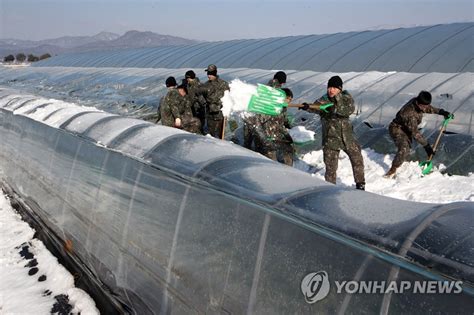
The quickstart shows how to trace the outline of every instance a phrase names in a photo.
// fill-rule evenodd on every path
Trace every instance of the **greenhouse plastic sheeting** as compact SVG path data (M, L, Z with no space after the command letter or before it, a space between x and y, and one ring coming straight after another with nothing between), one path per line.
M351 72L339 74L344 82L344 87L354 96L356 109L352 118L355 132L362 146L371 148L382 153L394 153L395 147L388 133L387 126L401 107L421 90L429 90L433 95L433 105L455 113L455 119L450 123L442 145L436 156L436 160L446 165L448 173L457 174L467 174L474 171L474 148L472 137L474 130L474 73L417 73L395 72ZM8 87L40 95L44 97L71 102L86 106L92 106L111 113L144 119L156 112L160 98L167 92L164 82L168 76L173 75L179 80L188 69L93 68L48 67L42 68L38 67L14 68L0 67L0 87ZM294 92L296 102L312 102L326 92L327 81L334 73L323 73L308 71L288 71L287 86ZM236 78L252 84L265 83L274 76L274 71L241 68L237 69L218 69L221 77L230 82ZM290 109L290 113L297 118L296 123L316 132L317 140L309 150L320 149L321 125L317 116ZM436 137L442 121L442 115L424 115L422 126L422 134L432 143ZM204 69L194 69L198 77L203 77ZM424 152L423 148L415 144L416 150ZM228 139L232 138L232 132L227 132Z
M245 68L299 70L308 70L320 72L340 72L393 71L418 73L435 72L455 73L460 72L474 72L474 62L472 58L474 54L474 23L455 23L450 24L383 30L315 35L280 37L263 39L233 40L229 41L202 43L184 46L174 46L114 51L82 53L56 56L37 63L38 66L103 67L181 68L187 67L196 68L203 68L212 63L224 68Z
M0 100L0 163L2 184L14 190L62 240L71 242L74 253L96 277L108 287L120 303L136 314L242 313L301 314L348 312L415 313L424 305L440 313L461 313L474 308L473 202L438 205L402 201L334 186L295 169L281 165L231 143L89 109L34 103L35 96L16 94L3 90ZM408 291L395 294L337 294L335 280L421 281L428 280L463 280L461 294L417 294ZM332 284L325 299L309 304L302 293L302 281L309 273L324 271Z

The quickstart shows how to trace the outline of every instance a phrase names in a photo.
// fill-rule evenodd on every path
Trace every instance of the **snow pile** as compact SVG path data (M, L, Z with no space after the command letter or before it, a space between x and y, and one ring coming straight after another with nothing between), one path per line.
M74 278L64 267L60 265L55 257L47 250L42 242L33 238L35 232L26 222L22 221L20 215L15 212L4 195L0 193L0 273L1 277L0 286L0 314L49 314L61 311L74 314L99 314L94 302L83 290L74 287Z
M315 132L308 130L303 126L296 126L290 129L289 128L289 133L293 141L294 142L300 144L312 141L314 141L314 136Z
M232 114L238 114L247 110L247 107L250 100L251 96L257 94L257 86L250 84L244 82L238 79L234 79L229 83L230 91L226 91L222 99L221 100L223 105L222 110L224 116L228 117Z
M441 164L440 168L434 167L432 173L422 176L420 167L417 162L406 162L397 170L397 176L393 179L387 179L383 177L389 168L394 157L393 155L386 155L377 153L370 149L363 149L362 153L365 165L366 191L394 198L413 201L432 203L447 203L459 201L474 201L474 174L469 174L469 176L451 176L440 173L443 167ZM318 150L303 155L300 160L295 162L295 167L306 172L314 173L315 176L324 180L325 169L322 150ZM337 185L352 187L354 182L351 165L348 156L341 150L339 158L339 167L337 173Z

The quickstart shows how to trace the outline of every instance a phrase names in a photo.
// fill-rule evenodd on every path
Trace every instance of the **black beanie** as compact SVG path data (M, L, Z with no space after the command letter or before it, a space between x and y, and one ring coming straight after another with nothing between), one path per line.
M426 91L421 91L417 97L417 103L420 104L428 105L431 104L432 97L430 93Z
M338 76L332 76L328 81L327 87L334 87L339 89L342 90L343 84L343 83L342 79Z
M165 82L166 86L166 87L170 87L175 86L177 85L176 81L174 77L171 76L167 78Z
M195 79L196 77L196 75L194 71L192 70L188 70L185 74L185 78Z
M276 72L273 78L273 79L277 80L280 84L282 84L286 83L286 79L287 77L286 73L282 71L277 71L279 72Z

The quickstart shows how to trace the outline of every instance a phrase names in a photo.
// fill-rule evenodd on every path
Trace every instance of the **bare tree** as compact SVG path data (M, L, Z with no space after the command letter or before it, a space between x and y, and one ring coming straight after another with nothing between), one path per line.
M15 57L11 54L6 56L5 56L3 60L4 60L5 63L12 63L15 59Z
M19 53L15 56L17 57L15 58L17 62L21 62L20 63L25 61L26 59L26 57L24 53Z
M42 55L39 57L39 60L43 60L51 57L52 56L48 53L46 53Z

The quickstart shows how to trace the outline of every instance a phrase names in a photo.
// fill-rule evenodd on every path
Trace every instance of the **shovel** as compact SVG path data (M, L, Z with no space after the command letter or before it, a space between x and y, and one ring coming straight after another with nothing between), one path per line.
M335 104L331 103L325 103L321 104L308 104L310 109L314 109L323 111L327 113L329 113L328 112L327 108L332 106ZM288 107L292 107L301 108L305 106L304 104L288 104Z
M257 91L257 95L252 95L247 107L248 111L260 114L264 114L274 116L278 116L287 105L285 101L286 95L282 90L274 88L260 84L258 84Z
M455 117L451 114L448 118L444 119L437 138L433 147L433 152L435 153L437 150L438 145L443 134L446 130L448 123ZM431 171L433 166L432 161L434 154L431 154L426 161L418 163L421 168L422 170L422 175L426 175L430 173Z

